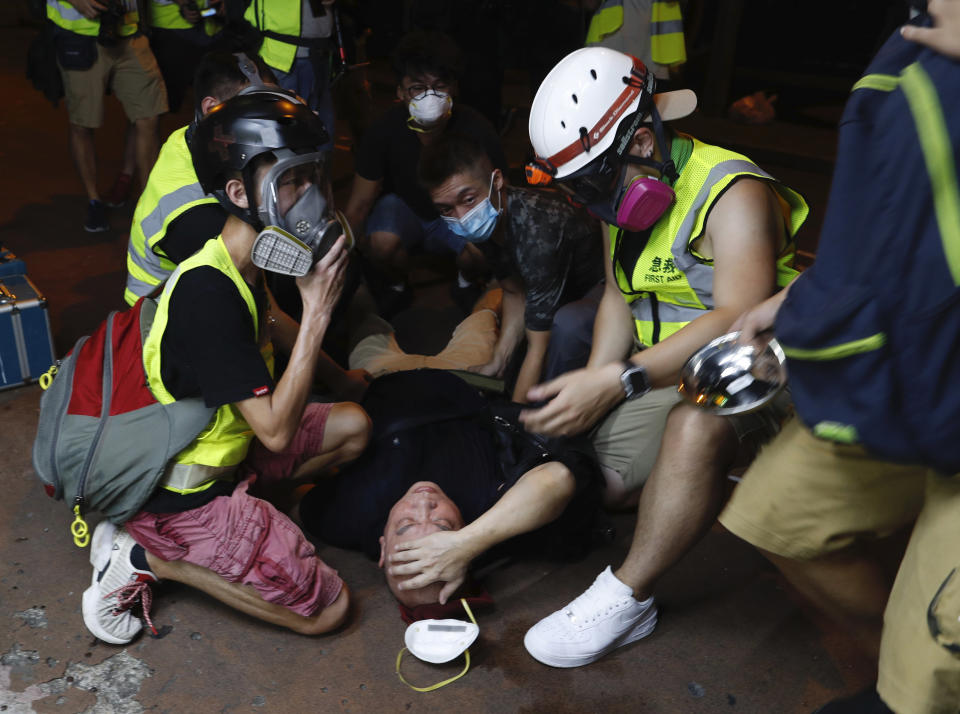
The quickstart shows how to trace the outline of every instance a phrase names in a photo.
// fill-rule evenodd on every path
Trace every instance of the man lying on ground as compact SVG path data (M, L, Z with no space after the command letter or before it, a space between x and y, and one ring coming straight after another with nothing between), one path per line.
M305 531L330 545L365 552L385 568L388 585L401 604L411 607L447 601L465 581L469 565L485 553L491 556L529 554L560 556L580 554L589 544L599 506L602 481L587 440L543 439L526 433L516 422L519 405L495 405L455 375L443 371L422 369L388 375L373 381L362 404L374 423L369 447L360 458L320 482L304 496L297 511Z

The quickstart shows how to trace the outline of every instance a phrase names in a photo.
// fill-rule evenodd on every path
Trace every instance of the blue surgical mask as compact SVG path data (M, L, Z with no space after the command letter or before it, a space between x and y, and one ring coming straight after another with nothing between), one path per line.
M490 189L486 198L459 219L451 216L443 216L444 221L453 232L471 242L476 243L488 240L494 231L502 210L502 205L498 208L494 208L490 199L495 173L491 175Z

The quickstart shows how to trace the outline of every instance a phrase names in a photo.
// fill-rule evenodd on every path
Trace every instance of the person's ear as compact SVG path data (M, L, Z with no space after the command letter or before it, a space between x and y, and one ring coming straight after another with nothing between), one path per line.
M503 189L506 182L505 178L502 171L498 168L495 168L493 178L493 187L495 191L499 193Z
M234 178L227 181L225 188L225 193L229 200L240 208L244 209L249 208L249 204L244 184L240 179Z
M384 567L385 557L385 539L383 536L379 536L380 554L378 562L378 567L382 569Z
M210 112L213 107L221 103L219 99L213 96L208 95L203 98L200 103L201 113L204 117Z
M635 132L632 143L631 152L636 154L643 158L651 158L654 153L656 141L653 131L647 127L640 127Z

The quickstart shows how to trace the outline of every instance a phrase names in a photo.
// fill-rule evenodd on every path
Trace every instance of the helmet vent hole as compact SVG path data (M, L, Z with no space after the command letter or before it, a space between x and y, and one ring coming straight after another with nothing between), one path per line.
M561 127L565 129L566 127L565 121L562 120L561 123Z
M595 69L591 69L590 72L591 76L595 81L597 78L597 74Z
M573 102L576 104L578 103L578 98L576 94L573 94L572 97Z

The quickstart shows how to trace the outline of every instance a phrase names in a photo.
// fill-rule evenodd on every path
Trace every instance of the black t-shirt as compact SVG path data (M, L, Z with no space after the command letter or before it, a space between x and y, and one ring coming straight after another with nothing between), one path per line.
M220 235L228 215L219 204L200 204L185 211L168 224L164 237L155 244L154 250L168 257L172 262L179 264L199 250L207 241Z
M209 407L216 407L245 400L272 391L274 383L256 341L252 318L246 303L229 277L213 267L203 266L186 271L179 279L170 298L168 320L160 345L162 380L168 391L177 399L201 396ZM262 286L251 287L259 313L264 314L267 302L266 293Z
M502 245L490 240L477 244L490 263L495 276L500 279L510 276L519 277L524 287L526 300L525 325L530 330L541 331L550 330L554 315L561 306L582 297L603 278L604 272L599 223L583 210L574 207L557 192L508 186L506 192L508 209Z
M570 469L576 480L576 493L562 516L553 523L503 546L514 553L546 538L555 554L584 544L583 531L591 525L599 504L602 482L588 438L546 440L527 434L518 424L519 405L489 405L455 376L435 370L416 370L381 377L372 384L363 403L373 422L372 442L360 459L341 468L336 477L323 479L301 501L300 514L305 530L327 544L376 556L390 509L416 481L435 481L459 508L466 525L485 513L526 472L544 462L560 461ZM414 430L393 431L397 424L407 420L420 424L424 413L453 414L460 410L461 416L449 416Z
M422 144L417 134L407 126L408 110L404 103L392 107L366 131L356 154L355 169L358 176L371 181L383 181L382 193L396 193L422 220L433 220L440 216L434 208L429 195L418 183L417 170ZM452 114L444 131L451 131L471 137L485 148L494 166L506 172L508 166L498 135L488 120L468 106L455 103Z

